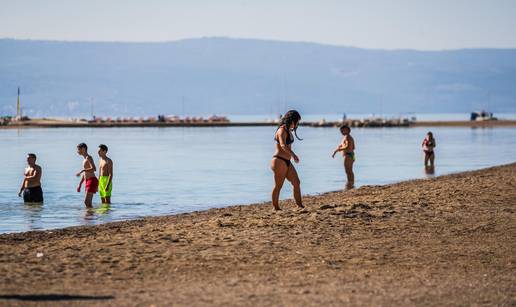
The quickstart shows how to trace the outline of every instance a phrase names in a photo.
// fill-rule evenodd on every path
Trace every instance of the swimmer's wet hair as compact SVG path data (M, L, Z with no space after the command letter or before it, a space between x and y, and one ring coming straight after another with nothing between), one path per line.
M284 124L288 130L289 129L291 124L294 123L298 124L301 119L301 117L298 111L294 110L290 110L280 119L279 126L280 127ZM297 127L294 128L294 133L295 137L299 140L303 140L297 136Z
M81 143L77 145L77 148L83 148L87 150L88 148L86 144L85 143Z
M107 152L108 151L108 147L106 145L102 144L100 144L99 147L101 150Z
M27 155L32 158L37 159L36 154L32 153L28 153Z

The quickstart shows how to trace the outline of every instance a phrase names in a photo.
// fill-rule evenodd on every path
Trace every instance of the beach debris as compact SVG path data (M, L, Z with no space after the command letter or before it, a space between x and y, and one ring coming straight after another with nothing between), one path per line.
M351 208L351 210L360 209L358 208L363 209L369 210L372 207L367 204L363 203L356 203L358 204L353 204Z
M334 205L326 204L321 206L318 208L321 210L331 209L337 207Z
M226 222L222 222L224 221L217 220L217 225L220 227L235 227L236 225L237 224Z
M174 237L169 235L167 235L160 237L161 240L165 240L169 241L173 243L177 243L181 241L180 240L178 237Z
M37 252L36 255L37 258L43 257L45 255L43 253L39 252Z
M382 212L382 217L388 217L396 213L396 211L394 210L387 210Z

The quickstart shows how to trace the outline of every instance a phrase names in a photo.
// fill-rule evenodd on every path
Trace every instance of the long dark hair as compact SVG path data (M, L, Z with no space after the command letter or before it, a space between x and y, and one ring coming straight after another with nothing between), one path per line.
M433 144L435 144L435 140L433 136L433 133L429 131L427 134L428 138L428 141Z
M296 123L296 125L301 119L301 117L298 111L294 110L288 110L290 111L286 112L284 116L280 119L279 123L278 128L284 125L286 126L287 130L289 130L292 123ZM297 132L297 125L294 129L294 134L297 139L301 141L302 139L298 137Z

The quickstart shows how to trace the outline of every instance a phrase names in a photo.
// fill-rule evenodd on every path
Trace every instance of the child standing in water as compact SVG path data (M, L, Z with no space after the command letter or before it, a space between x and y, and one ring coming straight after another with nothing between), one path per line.
M344 161L344 166L347 177L346 189L352 189L354 186L354 179L353 166L355 159L355 145L353 137L350 134L350 127L346 125L340 126L340 132L342 133L343 137L342 141L334 151L331 158L334 158L337 152L343 151Z
M424 163L426 168L427 167L433 168L434 166L434 162L435 156L434 149L436 146L436 142L433 136L433 132L428 132L426 137L425 138L422 143L423 150L425 154ZM428 167L428 162L430 162L430 164Z
M111 159L107 157L108 147L102 143L99 147L98 154L100 158L99 165L99 193L103 204L111 204L112 181L113 173L113 163Z
M98 188L98 180L95 175L96 168L92 157L88 154L87 149L87 145L84 143L80 143L77 147L77 153L84 158L82 166L84 166L82 170L76 174L77 177L81 176L81 180L77 189L77 192L80 192L82 184L85 180L85 196L84 203L87 208L92 208L92 199L93 195L97 192Z

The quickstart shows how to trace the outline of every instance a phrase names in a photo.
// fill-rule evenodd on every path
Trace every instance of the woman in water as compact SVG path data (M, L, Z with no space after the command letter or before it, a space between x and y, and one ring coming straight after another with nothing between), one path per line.
M340 131L343 136L343 138L341 142L338 146L334 151L331 158L334 158L337 152L343 151L344 162L344 166L347 177L347 182L346 189L352 189L354 186L354 177L353 166L355 159L355 145L353 137L350 134L350 127L346 125L340 126Z
M433 136L432 132L428 132L426 138L423 140L422 145L425 156L424 161L425 167L428 167L428 162L430 162L430 168L434 167L434 162L435 156L434 149L436 146L436 142Z
M294 110L289 110L281 119L275 134L275 142L276 140L275 152L271 162L271 168L274 174L274 180L275 184L272 193L272 203L275 210L281 210L279 206L279 194L285 180L286 179L292 183L295 202L299 208L304 208L301 197L300 182L298 175L294 166L291 162L292 158L295 163L299 163L299 158L292 150L292 144L294 141L293 133L297 139L301 140L297 135L296 131L301 117L299 113Z

